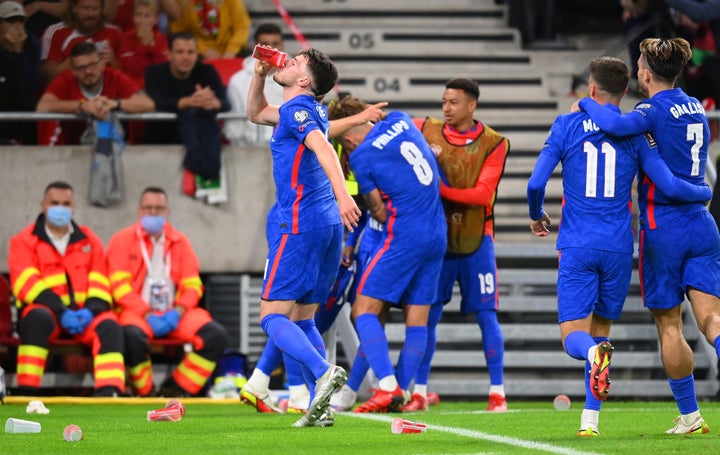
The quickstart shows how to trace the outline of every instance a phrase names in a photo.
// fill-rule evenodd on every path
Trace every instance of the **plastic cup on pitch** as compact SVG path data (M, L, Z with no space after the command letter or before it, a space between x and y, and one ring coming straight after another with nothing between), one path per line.
M147 421L180 421L182 417L182 409L177 406L170 406L172 407L161 408L163 409L152 410L147 412Z
M8 418L5 425L5 433L41 433L41 424L37 422L13 418Z
M427 429L427 425L423 423L417 422L412 421L400 418L395 418L392 422L391 427L392 433L395 434L420 433L424 433Z

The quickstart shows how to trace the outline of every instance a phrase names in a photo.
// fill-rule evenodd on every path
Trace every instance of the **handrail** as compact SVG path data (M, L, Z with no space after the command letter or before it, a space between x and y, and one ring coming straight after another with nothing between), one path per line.
M11 112L5 111L0 113L0 121L24 121L47 120L84 120L88 118L90 114L51 113L53 112ZM177 119L177 115L172 112L166 112L130 113L118 112L113 114L121 120L146 120L169 121ZM217 118L221 120L235 120L237 119L244 120L248 118L244 115L239 113L227 112L219 112Z

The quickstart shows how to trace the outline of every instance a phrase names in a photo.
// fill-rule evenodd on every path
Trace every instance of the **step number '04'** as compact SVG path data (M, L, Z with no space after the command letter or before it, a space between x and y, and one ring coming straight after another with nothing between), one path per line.
M584 151L586 155L586 187L585 196L591 198L597 197L598 162L599 158L598 153L598 148L593 144L589 142L584 142ZM604 161L604 181L603 196L610 198L615 196L615 179L616 157L616 151L612 145L604 141L601 145L601 153L605 156Z

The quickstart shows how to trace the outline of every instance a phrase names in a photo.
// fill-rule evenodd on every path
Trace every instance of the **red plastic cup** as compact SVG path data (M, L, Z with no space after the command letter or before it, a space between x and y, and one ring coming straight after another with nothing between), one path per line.
M280 68L284 66L285 61L287 58L287 53L274 49L263 47L260 45L256 45L253 52L253 57L258 60L265 61L274 66Z
M427 428L427 424L412 421L400 418L395 418L392 422L391 429L393 434L421 433L426 432Z
M148 411L147 414L147 421L180 421L182 417L182 411L180 407L176 406L172 406L170 407Z

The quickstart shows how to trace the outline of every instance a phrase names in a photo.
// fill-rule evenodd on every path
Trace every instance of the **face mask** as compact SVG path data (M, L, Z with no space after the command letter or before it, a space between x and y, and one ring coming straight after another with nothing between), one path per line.
M160 216L146 215L141 218L141 225L144 231L150 235L155 235L159 233L163 230L165 222L165 216Z
M61 206L50 206L47 210L46 215L47 221L51 224L56 227L64 227L70 224L72 217L72 211L69 207Z

